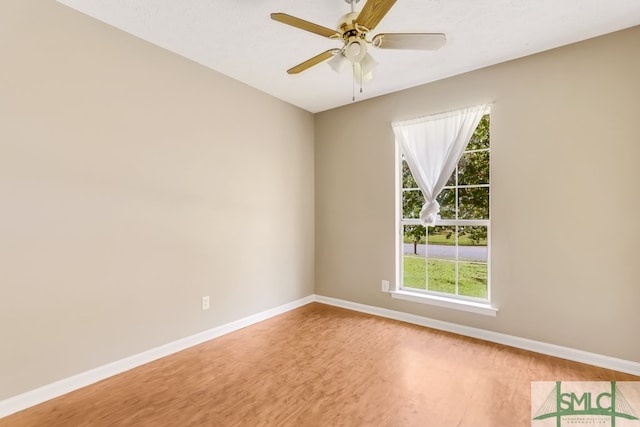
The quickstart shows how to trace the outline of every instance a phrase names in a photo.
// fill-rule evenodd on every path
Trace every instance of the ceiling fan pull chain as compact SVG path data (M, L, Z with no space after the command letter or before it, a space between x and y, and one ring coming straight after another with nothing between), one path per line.
M353 62L352 67L353 76L352 83L352 102L355 102L355 65Z

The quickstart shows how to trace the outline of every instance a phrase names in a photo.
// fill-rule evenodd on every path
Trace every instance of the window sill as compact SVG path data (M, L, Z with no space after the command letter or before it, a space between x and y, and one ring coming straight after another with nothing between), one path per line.
M433 295L430 295L402 290L397 291L391 291L391 296L396 299L400 299L415 302L443 307L485 315L495 317L497 313L498 308L492 306L488 303L482 303L462 300Z

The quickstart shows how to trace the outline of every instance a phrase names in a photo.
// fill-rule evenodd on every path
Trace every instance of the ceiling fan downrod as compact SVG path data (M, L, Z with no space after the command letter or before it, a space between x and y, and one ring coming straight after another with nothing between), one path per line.
M355 7L354 9L355 4L359 2L361 0L345 0L345 2L351 6L351 12L354 13L355 11Z

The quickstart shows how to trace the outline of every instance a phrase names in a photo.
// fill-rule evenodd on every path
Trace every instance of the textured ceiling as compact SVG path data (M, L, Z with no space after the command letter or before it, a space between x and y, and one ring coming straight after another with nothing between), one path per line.
M340 17L351 10L345 0L274 0L270 1L250 0L57 0L62 3L120 29L206 66L283 100L312 112L319 112L352 102L353 78L349 72L336 73L326 64L320 64L298 75L287 75L285 70L325 50L341 45L337 42L270 20L270 12L283 12L334 29ZM371 50L371 54L379 64L374 71L374 80L363 85L363 94L356 89L356 101L392 92L579 41L640 24L640 0L399 0L372 33L391 32L442 32L447 34L447 44L439 51ZM366 0L362 0L355 8L358 12Z

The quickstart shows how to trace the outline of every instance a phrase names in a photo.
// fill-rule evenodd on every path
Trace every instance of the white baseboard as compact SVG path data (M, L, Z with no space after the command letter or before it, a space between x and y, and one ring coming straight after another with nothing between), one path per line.
M315 301L326 304L414 324L492 342L573 361L640 376L640 363L556 345L527 339L486 330L456 324L383 308L317 295Z
M7 399L0 402L0 419L9 415L139 366L278 315L300 307L312 302L317 302L414 324L506 345L548 355L640 376L640 363L597 354L480 329L437 320L425 317L318 295L312 295L190 336L108 364L41 387Z
M52 383L7 399L0 402L0 418L4 417L62 395L131 369L180 351L286 312L315 301L315 295L311 295L304 298L219 326L151 349L143 352Z

